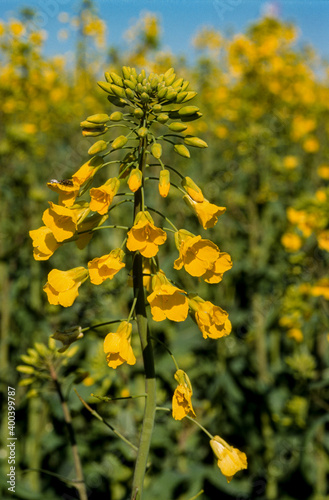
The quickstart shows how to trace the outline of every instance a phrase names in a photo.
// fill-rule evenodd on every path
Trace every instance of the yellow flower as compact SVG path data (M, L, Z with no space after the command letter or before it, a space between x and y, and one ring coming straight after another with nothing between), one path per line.
M314 296L322 296L327 300L329 300L329 279L327 278L322 278L313 286L311 290L311 294Z
M170 171L165 169L160 170L159 181L159 185L158 183L159 192L160 196L164 198L168 195L170 188Z
M83 282L88 278L88 271L83 267L78 267L67 271L61 271L54 268L48 275L48 281L43 288L47 295L49 303L55 305L62 305L63 307L67 307L71 306L78 295L78 289Z
M132 192L136 192L140 187L142 184L142 173L139 169L135 168L131 171L128 181L128 184L129 188Z
M75 183L71 180L67 180L58 182L55 179L46 184L49 188L59 194L59 204L68 207L72 206L74 204L75 200L78 195L80 187L79 184Z
M298 163L298 159L297 157L292 155L288 155L283 158L283 164L285 168L290 169L294 169L297 167Z
M201 225L206 229L214 227L217 222L219 216L223 214L226 210L226 207L219 207L211 203L206 199L202 202L195 202L189 195L185 195L183 198L186 203L191 207L196 214Z
M318 167L317 172L320 177L326 180L328 180L329 178L329 166L327 165L322 165Z
M152 317L157 322L162 321L167 318L172 321L179 322L183 321L187 318L188 312L188 301L186 296L186 292L170 284L162 270L160 271L152 278L152 286L153 292L146 298L150 304Z
M115 249L110 252L110 254L94 259L88 263L89 274L91 283L97 285L103 283L107 279L112 279L116 273L118 273L125 265L122 261L124 254L123 250L119 249Z
M184 266L185 270L192 276L201 277L207 282L214 283L218 283L223 278L223 273L232 267L232 262L229 254L220 251L218 247L212 242L206 239L202 239L200 235L196 236L184 230L179 230L175 235L176 244L180 253L179 258L174 261L174 268L179 270Z
M197 296L189 296L189 305L195 315L196 322L202 333L204 338L211 337L209 338L217 339L230 334L231 330L231 323L228 318L228 313L219 307L208 301L205 301Z
M111 332L105 337L104 342L104 352L106 353L106 357L108 366L114 369L126 362L130 365L134 365L136 363L136 359L132 350L130 336L131 338L132 325L126 321L120 322L120 324L116 332Z
M210 444L215 455L218 460L217 464L222 473L226 478L228 483L232 480L233 476L239 471L243 469L247 469L247 459L246 454L231 446L221 438L218 436L214 436L214 438L210 440Z
M50 208L45 211L42 218L44 223L52 232L57 242L62 242L72 237L76 233L78 221L82 219L89 211L89 206L83 202L77 203L75 207L68 208L49 202Z
M301 248L302 244L303 243L301 238L297 234L291 233L286 233L282 236L281 241L282 244L286 249L287 250L292 252L297 251Z
M192 404L191 399L193 393L191 384L188 376L184 371L180 369L176 371L175 376L174 376L178 383L179 384L175 390L172 401L172 414L174 419L179 420L183 419L187 415L194 418L196 417Z
M149 258L154 256L157 254L159 245L161 245L167 240L167 233L161 229L156 227L150 214L146 211L144 212L140 212L136 215L133 227L128 231L127 248L131 251L138 251L145 257Z
M60 245L56 240L51 230L45 226L41 226L41 227L35 230L30 231L29 234L32 239L33 247L33 255L35 260L48 260L52 256L55 251Z
M299 343L303 341L303 335L302 331L298 328L292 328L287 331L287 335L288 337L293 339L297 342Z
M98 188L94 188L90 189L91 202L90 203L90 209L99 213L100 214L105 214L108 210L109 206L112 202L114 197L118 190L120 186L120 180L115 178L110 179L103 185Z
M79 185L80 186L89 180L92 179L95 174L103 164L103 159L99 157L93 157L80 167L80 168L77 172L72 175L72 179L74 183Z
M303 144L303 148L306 152L310 153L314 153L318 151L320 146L318 139L314 137L309 137L309 138L305 140Z
M321 231L317 236L318 244L319 248L325 250L329 252L329 230L324 230L326 231Z

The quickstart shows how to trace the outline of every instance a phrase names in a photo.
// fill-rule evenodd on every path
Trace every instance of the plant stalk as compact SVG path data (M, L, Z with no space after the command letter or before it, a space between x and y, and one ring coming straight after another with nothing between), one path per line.
M145 303L145 296L143 284L143 258L141 254L136 252L133 257L133 278L134 296L136 300L136 305L135 310L143 357L145 376L145 390L146 394L143 421L134 474L131 500L141 500L142 496L144 478L145 474L150 446L154 423L156 404L156 386L153 351L152 343L148 326ZM143 175L144 174L146 158L145 154L146 146L146 138L140 140L139 157L139 167ZM142 194L143 184L135 194L134 216L144 208Z

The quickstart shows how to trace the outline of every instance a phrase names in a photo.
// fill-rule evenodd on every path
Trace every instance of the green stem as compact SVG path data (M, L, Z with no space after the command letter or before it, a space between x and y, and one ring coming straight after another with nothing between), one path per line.
M212 439L215 437L204 428L195 418L191 418L191 417L187 415L186 414L184 418L185 418L189 420L199 427L210 439ZM172 410L168 408L164 407L156 407L157 412L158 411L162 411L171 412ZM223 441L224 443L224 440Z
M145 296L143 284L143 259L141 253L135 252L133 259L133 276L134 296L136 300L135 313L136 311L136 318L143 356L145 376L145 389L146 395L143 422L134 474L131 499L136 500L141 500L142 496L144 478L146 470L148 457L155 418L156 398L156 384L154 364L153 350L148 327L145 303ZM139 155L139 167L143 175L146 161L145 153L146 147L146 138L140 140ZM143 211L142 186L135 194L134 219L138 212Z

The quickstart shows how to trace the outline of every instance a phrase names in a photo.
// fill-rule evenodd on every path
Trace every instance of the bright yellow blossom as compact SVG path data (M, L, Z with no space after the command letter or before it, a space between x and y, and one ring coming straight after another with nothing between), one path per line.
M287 331L287 335L288 337L293 339L297 342L300 343L302 342L304 337L302 332L300 328L292 328Z
M114 249L107 255L101 256L103 257L93 259L92 261L88 262L88 266L91 284L92 283L97 285L103 283L107 279L112 279L125 265L122 261L124 254L123 250L119 249Z
M33 247L33 255L35 260L48 260L52 256L55 251L60 245L56 240L51 230L45 226L41 226L41 227L35 230L30 230L29 234L32 239Z
M76 206L68 208L49 202L50 208L45 211L42 218L44 223L52 232L57 242L62 242L72 237L76 233L78 221L82 219L89 211L89 206L84 202L77 203Z
M221 438L218 436L214 436L214 438L209 442L215 455L218 460L217 464L222 473L226 478L228 483L231 481L235 473L243 469L247 469L247 459L246 454L231 446Z
M49 303L53 305L62 305L63 307L67 307L71 306L78 295L78 289L83 282L88 278L88 271L83 267L78 267L67 271L61 271L54 268L48 275L48 281L43 288L47 295Z
M219 216L223 214L226 210L226 207L219 207L211 203L206 199L202 202L195 202L189 195L185 195L183 198L186 203L191 207L196 214L201 225L206 229L214 227L217 222Z
M131 345L131 338L132 325L126 321L122 321L120 324L116 332L111 332L105 337L104 342L104 352L106 353L106 357L108 366L115 369L119 366L126 362L130 365L134 365L136 361Z
M219 307L208 301L205 301L199 297L189 296L189 305L195 315L196 322L202 333L204 338L211 337L209 338L217 339L230 334L231 330L231 323L228 318L228 313Z
M191 398L193 393L191 384L188 376L184 371L179 369L175 374L175 379L177 380L178 384L174 392L172 403L172 414L174 419L179 420L183 419L187 415L194 418L196 417L192 404Z
M329 166L327 165L322 165L318 167L317 172L320 177L326 180L329 180Z
M46 184L52 190L59 194L59 204L68 207L72 206L74 204L75 200L78 195L80 187L79 185L73 181L67 180L69 181L62 181L58 182L54 180Z
M138 251L145 257L149 258L154 256L157 254L159 245L161 245L167 240L167 233L161 229L156 227L150 214L146 211L143 212L140 212L136 215L133 227L128 231L127 247L130 251Z
M158 322L167 319L177 322L184 321L188 315L188 301L186 296L186 292L170 284L162 270L160 271L152 278L152 287L153 291L147 298L148 302L150 303L152 316L153 320Z
M78 184L80 186L89 180L92 179L95 174L103 164L103 159L99 157L94 157L89 160L79 168L79 170L72 175L72 179L74 183Z
M91 202L90 203L90 209L99 213L100 214L105 214L108 210L109 206L112 202L114 197L118 190L120 186L120 180L115 178L110 179L103 185L98 188L94 188L90 189Z
M192 276L201 277L206 281L212 283L218 283L223 278L223 273L232 267L232 262L229 254L220 251L218 247L212 242L206 239L202 239L200 235L196 236L184 230L181 230L174 234L180 254L178 259L174 261L174 268L179 270L184 266L185 270Z

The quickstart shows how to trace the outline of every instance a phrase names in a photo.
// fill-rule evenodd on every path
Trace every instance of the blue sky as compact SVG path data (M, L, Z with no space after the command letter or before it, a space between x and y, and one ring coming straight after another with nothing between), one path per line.
M270 2L258 0L95 0L95 4L102 18L106 20L108 27L108 45L124 46L123 34L139 17L141 12L147 10L158 14L161 20L163 46L169 48L176 54L185 54L189 60L193 55L193 49L191 45L191 39L201 26L211 26L223 33L241 32L252 22L260 18L265 9L271 4L278 13L279 18L293 22L299 27L301 42L305 42L314 46L319 54L329 60L329 0L312 1L308 0L279 0ZM73 40L59 41L56 34L64 25L58 21L57 17L60 12L67 12L72 15L76 13L80 2L75 0L1 0L0 7L0 18L6 20L17 15L20 8L27 6L37 9L40 13L40 19L48 33L48 37L45 47L45 52L51 55L65 52L73 48Z

